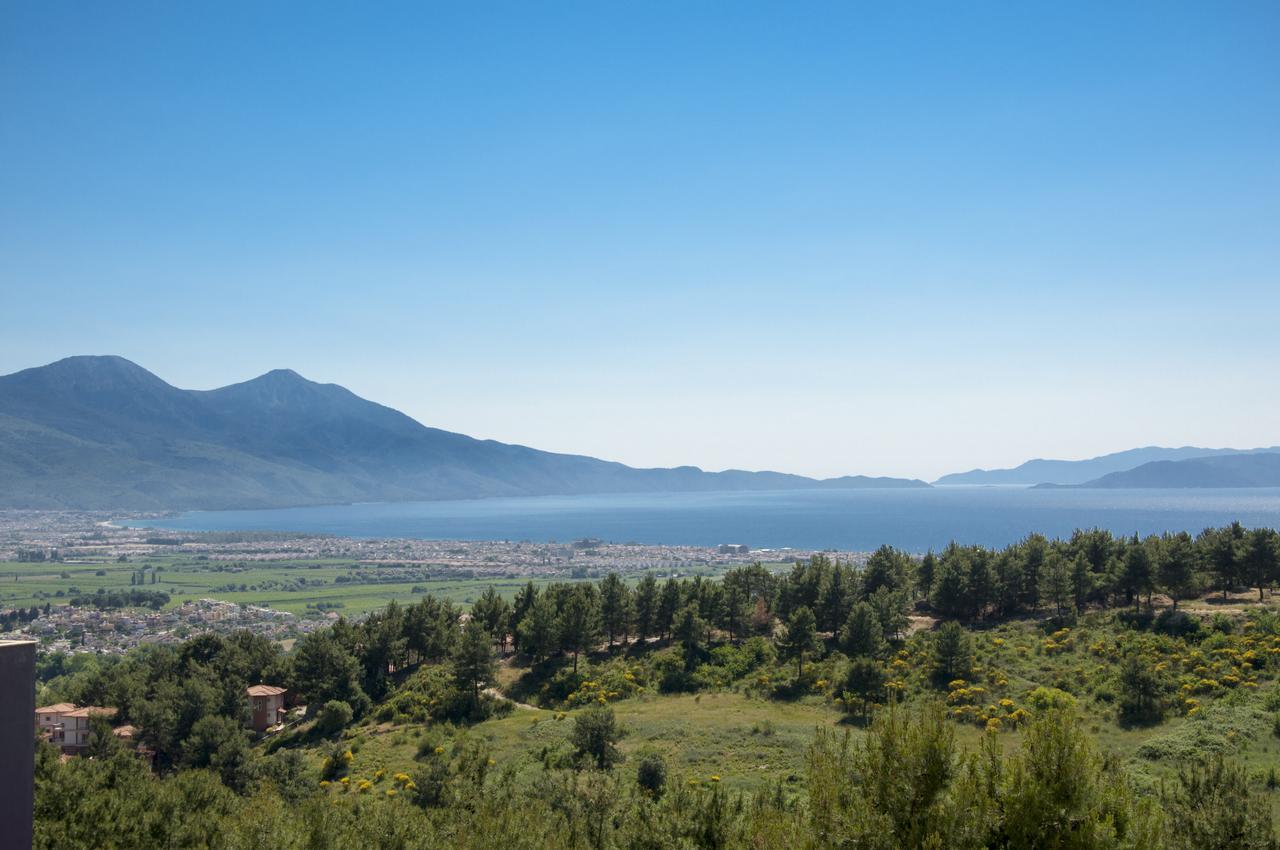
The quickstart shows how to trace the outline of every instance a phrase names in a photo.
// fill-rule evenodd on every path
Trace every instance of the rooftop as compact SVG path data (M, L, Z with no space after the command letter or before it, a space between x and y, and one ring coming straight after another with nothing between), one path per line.
M117 709L112 707L87 706L67 713L66 716L75 718L96 716L107 717L112 717L117 713Z
M257 685L249 686L246 690L249 696L272 696L284 694L287 689L280 687L259 684L261 685Z

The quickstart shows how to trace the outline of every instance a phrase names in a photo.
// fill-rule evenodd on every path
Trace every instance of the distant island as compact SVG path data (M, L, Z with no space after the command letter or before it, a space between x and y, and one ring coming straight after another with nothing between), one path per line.
M180 390L123 357L79 356L0 377L0 507L46 509L172 510L280 507L353 502L609 493L807 489L928 488L922 480L854 475L821 480L778 472L704 471L694 466L642 469L584 456L552 453L430 428L393 409L366 400L337 385L312 382L290 370L275 370L249 381L209 391Z

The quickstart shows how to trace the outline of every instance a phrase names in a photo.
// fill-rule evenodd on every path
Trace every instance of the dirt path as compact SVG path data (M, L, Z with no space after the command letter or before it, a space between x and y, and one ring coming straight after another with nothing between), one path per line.
M496 699L499 699L513 704L518 709L537 711L542 710L535 706L510 699L503 694L496 688L491 687L484 689L483 693Z

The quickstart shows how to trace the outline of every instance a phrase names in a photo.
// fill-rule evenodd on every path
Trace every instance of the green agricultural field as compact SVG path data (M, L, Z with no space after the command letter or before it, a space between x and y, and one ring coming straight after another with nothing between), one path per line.
M261 605L301 615L322 605L348 616L358 616L383 607L393 600L405 604L415 602L425 592L467 607L490 585L508 600L531 579L496 577L450 577L450 573L465 572L454 568L426 565L432 577L401 582L341 582L357 568L377 573L380 568L343 559L255 562L201 561L188 556L168 556L127 563L68 564L0 562L0 608L66 604L71 596L105 590L129 590L132 577L143 574L141 589L162 591L171 595L170 607L192 599L213 598L241 604ZM532 578L539 588L551 582L552 578ZM630 576L627 583L638 581L638 576Z

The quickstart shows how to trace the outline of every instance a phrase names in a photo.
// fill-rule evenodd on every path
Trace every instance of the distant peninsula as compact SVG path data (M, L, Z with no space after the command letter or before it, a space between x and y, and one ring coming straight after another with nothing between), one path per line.
M693 466L643 469L585 456L553 453L430 428L395 410L364 399L337 385L316 383L286 369L272 371L252 380L210 391L177 389L137 364L116 356L79 356L0 377L0 508L135 510L263 508L356 502L635 492L799 489L928 488L926 481L854 475L821 480L778 472L706 471Z
M1033 459L1013 468L988 470L978 469L945 475L935 481L936 486L1031 486L1043 484L1062 485L1092 485L1110 474L1134 470L1147 464L1159 462L1174 462L1200 458L1280 452L1280 446L1248 449L1186 447L1172 448L1149 446L1079 460ZM1148 485L1124 485L1129 486L1152 486Z
M1129 470L1114 472L1080 484L1068 485L1049 483L1038 484L1038 488L1060 488L1064 487L1110 489L1135 488L1225 488L1280 487L1280 453L1254 453L1214 456L1177 461L1154 461Z

